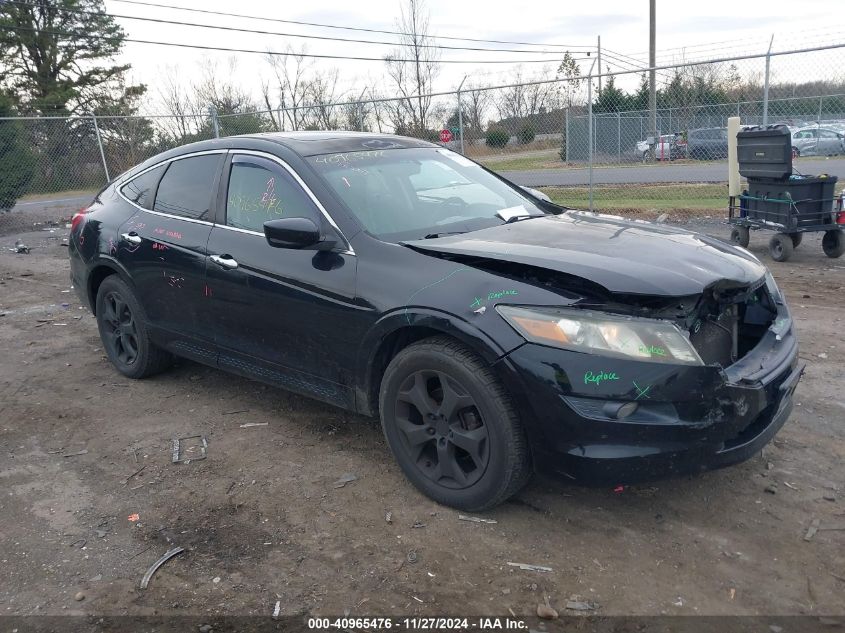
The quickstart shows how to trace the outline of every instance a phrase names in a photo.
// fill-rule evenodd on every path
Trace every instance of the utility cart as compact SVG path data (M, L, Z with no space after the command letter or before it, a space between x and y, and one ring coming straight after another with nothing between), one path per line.
M772 258L779 263L788 260L806 232L824 232L822 247L827 257L838 258L845 252L845 211L842 198L835 195L836 176L807 176L793 172L791 133L785 125L748 127L737 134L737 152L740 175L747 179L747 186L740 195L729 197L728 223L732 225L731 242L747 248L751 230L762 229L776 231L769 243L769 251Z

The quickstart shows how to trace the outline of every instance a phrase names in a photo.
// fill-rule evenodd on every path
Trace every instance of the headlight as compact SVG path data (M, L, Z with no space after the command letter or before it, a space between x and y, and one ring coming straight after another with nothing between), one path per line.
M538 343L581 352L660 363L695 365L704 364L689 340L676 325L662 320L628 317L582 310L571 310L548 308L529 308L501 305L496 309L526 340Z

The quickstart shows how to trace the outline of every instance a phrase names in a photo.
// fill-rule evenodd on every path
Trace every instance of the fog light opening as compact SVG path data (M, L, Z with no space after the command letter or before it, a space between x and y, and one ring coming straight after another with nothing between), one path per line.
M610 418L619 419L625 418L633 414L638 408L639 404L636 402L607 402L603 408L603 413Z

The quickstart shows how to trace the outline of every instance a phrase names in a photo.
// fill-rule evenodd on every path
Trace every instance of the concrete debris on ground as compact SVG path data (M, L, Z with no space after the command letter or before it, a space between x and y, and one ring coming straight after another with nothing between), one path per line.
M597 603L585 600L579 596L575 595L571 595L565 604L565 608L568 610L579 611L589 611L596 610L598 607Z
M507 565L517 567L522 570L528 571L547 572L551 572L554 570L550 567L523 563L507 562Z
M332 484L334 488L343 488L348 484L358 479L358 477L351 473L345 473L337 480Z

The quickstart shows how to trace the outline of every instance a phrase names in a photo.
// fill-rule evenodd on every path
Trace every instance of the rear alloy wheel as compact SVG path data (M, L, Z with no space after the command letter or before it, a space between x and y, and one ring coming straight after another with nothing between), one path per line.
M794 248L796 248L801 244L803 237L803 233L797 232L789 234L791 238Z
M121 373L130 378L142 378L159 372L166 368L172 361L171 355L153 344L149 338L146 325L141 317L142 311L138 302L129 286L121 279L114 274L104 280L98 290L96 301L96 316L100 335L108 358Z
M465 510L479 511L497 506L517 492L530 476L530 462L526 438L509 396L487 364L453 339L437 337L416 343L404 349L392 360L383 377L380 395L380 410L383 429L390 448L406 476L419 489L437 502Z
M843 231L839 230L830 230L825 232L822 241L822 247L825 254L831 258L838 258L842 256L845 251L845 239L843 239Z
M769 249L772 259L778 262L785 262L791 257L793 250L793 243L790 234L778 233L771 238L769 244Z
M750 230L746 227L739 226L732 228L730 238L732 243L747 249L750 242Z

